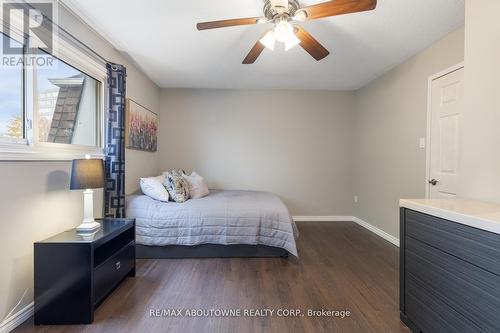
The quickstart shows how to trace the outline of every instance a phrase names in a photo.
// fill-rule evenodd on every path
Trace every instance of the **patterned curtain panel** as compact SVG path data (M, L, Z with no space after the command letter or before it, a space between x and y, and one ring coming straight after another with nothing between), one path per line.
M125 217L125 107L126 85L126 69L124 66L111 63L107 63L108 81L108 102L106 116L106 135L105 139L106 165L106 185L104 197L105 201L104 206L104 215L107 217Z

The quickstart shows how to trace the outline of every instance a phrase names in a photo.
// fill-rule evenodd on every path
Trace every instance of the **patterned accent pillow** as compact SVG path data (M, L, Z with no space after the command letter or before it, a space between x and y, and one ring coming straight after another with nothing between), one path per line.
M164 184L168 192L171 199L176 202L181 203L186 201L190 198L189 191L188 183L186 181L182 176L183 172L175 170L166 173L165 183Z

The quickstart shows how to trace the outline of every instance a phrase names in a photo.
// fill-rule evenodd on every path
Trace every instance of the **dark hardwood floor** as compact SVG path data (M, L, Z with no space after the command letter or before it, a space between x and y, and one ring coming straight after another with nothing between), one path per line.
M301 234L298 242L300 259L204 259L138 260L137 278L127 278L97 310L94 324L86 326L58 326L34 327L32 320L23 324L14 332L249 332L410 332L399 320L398 251L396 247L352 222L330 223L298 223ZM273 317L242 317L238 318L220 317L150 317L150 309L274 309ZM308 317L307 309L349 310L352 315L343 319L332 317ZM277 309L300 309L304 317L277 317Z

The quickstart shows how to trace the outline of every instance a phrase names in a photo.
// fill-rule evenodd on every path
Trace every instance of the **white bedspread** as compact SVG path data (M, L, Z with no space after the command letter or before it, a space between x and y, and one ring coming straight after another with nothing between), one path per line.
M192 199L183 203L165 202L156 201L144 195L127 196L126 213L128 217L136 218L136 244L155 246L178 245L221 244L225 245L236 244L265 245L286 249L290 253L297 256L297 252L295 240L298 236L298 230L290 215L289 211L280 198L273 194L265 192L249 191L218 191L214 190L207 196L200 199Z

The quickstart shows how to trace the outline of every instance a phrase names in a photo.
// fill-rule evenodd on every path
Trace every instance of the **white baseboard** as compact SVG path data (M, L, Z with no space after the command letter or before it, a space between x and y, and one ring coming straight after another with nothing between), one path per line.
M295 222L338 222L349 221L353 221L354 216L294 216L292 217Z
M353 222L354 222L372 232L393 244L397 246L398 248L400 245L400 240L397 238L378 228L372 225L367 222L360 219L356 217L354 217Z
M359 218L352 216L293 216L293 220L296 222L341 222L345 221L354 222L379 236L393 244L399 247L400 242L398 238L393 236L382 230Z
M17 312L13 314L4 320L0 325L0 333L6 333L10 332L20 325L34 314L34 303L32 302Z

